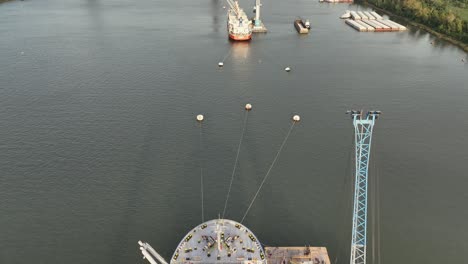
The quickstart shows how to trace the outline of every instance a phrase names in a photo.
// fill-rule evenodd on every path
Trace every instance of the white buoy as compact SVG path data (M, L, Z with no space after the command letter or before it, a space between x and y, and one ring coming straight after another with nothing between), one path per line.
M22 50L21 55L24 55L24 52Z
M293 117L293 121L298 122L300 121L300 116L298 115L294 115Z
M290 67L286 67L285 70L286 72L290 72L291 70L291 68Z
M245 105L245 109L248 111L250 111L252 109L252 105L248 103L248 104Z
M227 8L225 7L227 6L223 6L223 9Z
M197 115L196 119L198 120L196 121L202 122L204 120L204 116L200 114L198 115Z
M224 63L223 62L219 62L218 65L219 67L223 67Z

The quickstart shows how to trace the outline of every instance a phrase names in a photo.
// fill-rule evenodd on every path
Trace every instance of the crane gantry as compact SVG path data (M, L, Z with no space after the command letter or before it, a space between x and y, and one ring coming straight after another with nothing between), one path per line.
M366 236L367 230L367 204L368 198L367 194L368 184L368 169L372 138L373 128L376 120L381 113L380 111L369 111L364 115L362 111L351 110L347 112L352 118L355 131L355 175L354 198L352 233L351 250L350 264L366 264L366 244L367 240Z

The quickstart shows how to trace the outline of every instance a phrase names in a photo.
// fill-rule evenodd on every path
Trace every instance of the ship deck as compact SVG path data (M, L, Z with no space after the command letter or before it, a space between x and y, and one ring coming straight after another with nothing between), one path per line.
M182 240L176 250L171 260L171 264L191 264L195 263L204 264L216 263L245 264L266 264L264 251L260 243L253 233L246 227L241 224L231 220L225 219L214 219L201 224L190 231Z
M303 263L324 264L331 264L326 247L265 247L265 251L268 264L299 264Z

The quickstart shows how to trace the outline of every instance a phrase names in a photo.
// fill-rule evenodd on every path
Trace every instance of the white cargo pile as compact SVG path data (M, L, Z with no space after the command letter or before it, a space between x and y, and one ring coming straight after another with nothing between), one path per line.
M374 11L371 12L367 11L351 11L347 10L340 18L345 19L345 23L358 31L362 32L366 32L401 31L407 30L406 27L395 22L384 18Z

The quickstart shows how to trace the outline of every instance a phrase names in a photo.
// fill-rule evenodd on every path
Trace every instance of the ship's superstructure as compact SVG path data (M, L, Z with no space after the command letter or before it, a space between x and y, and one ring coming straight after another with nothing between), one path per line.
M250 40L252 35L252 30L253 26L251 20L247 16L243 9L240 8L237 1L227 0L228 4L230 5L230 9L228 10L227 27L229 38L233 40Z

